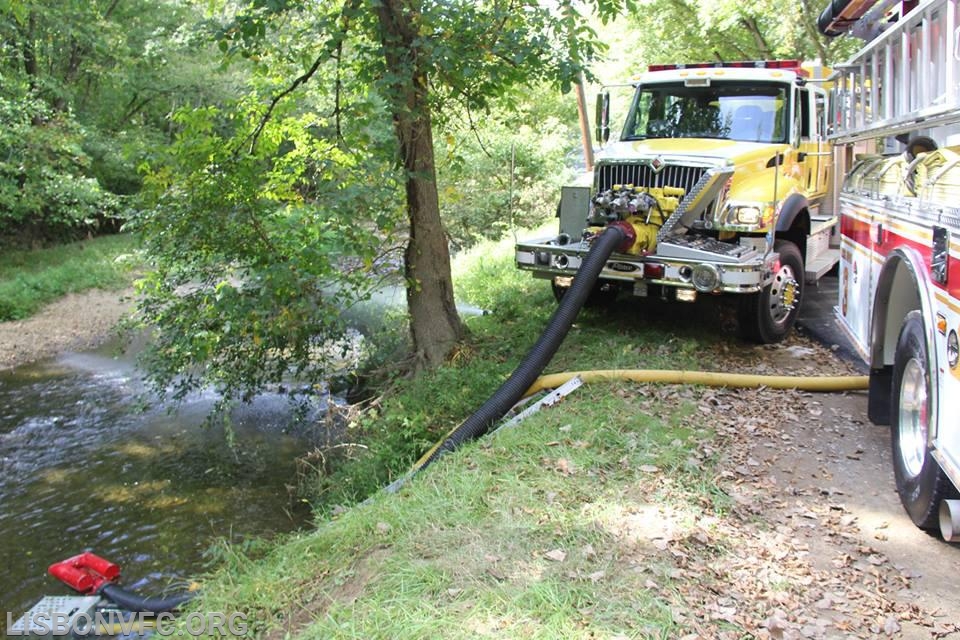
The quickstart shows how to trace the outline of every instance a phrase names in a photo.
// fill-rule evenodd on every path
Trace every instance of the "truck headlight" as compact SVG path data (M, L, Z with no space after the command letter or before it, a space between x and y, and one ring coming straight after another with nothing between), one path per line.
M725 225L741 227L758 227L767 225L773 220L773 206L762 203L756 204L730 204L727 210L723 221Z
M734 224L751 225L759 224L761 217L761 212L759 208L755 207L734 207L728 219L729 222Z

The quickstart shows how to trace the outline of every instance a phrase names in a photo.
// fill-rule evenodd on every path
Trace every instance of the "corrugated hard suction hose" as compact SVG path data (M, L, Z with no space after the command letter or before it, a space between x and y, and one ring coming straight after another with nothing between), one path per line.
M157 614L174 610L194 597L195 593L186 593L165 598L145 597L126 590L114 584L108 583L101 588L99 593L107 598L122 608L131 611Z
M608 258L627 238L625 232L617 226L609 226L593 242L592 247L583 261L570 288L564 295L543 333L503 385L473 414L454 430L447 437L422 463L415 471L424 469L442 454L453 450L461 444L482 436L518 402L548 364L564 340L578 313L590 294Z

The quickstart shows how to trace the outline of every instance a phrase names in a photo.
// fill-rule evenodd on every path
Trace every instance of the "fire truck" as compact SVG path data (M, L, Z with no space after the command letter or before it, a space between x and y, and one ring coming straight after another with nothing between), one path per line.
M834 143L841 228L840 292L836 315L870 368L869 417L873 423L891 426L894 477L902 505L918 527L940 531L946 540L960 538L960 344L960 89L960 27L957 0L925 0L918 2L834 0L819 17L820 30L831 36L846 34L862 38L866 44L846 63L835 67L830 114L830 140Z
M563 188L558 212L560 233L517 243L516 266L551 282L558 300L566 293L594 238L608 225L619 225L633 240L610 257L587 303L611 302L619 293L692 303L702 296L736 295L741 331L747 337L763 344L781 341L795 323L806 283L816 281L839 261L837 217L831 207L833 153L827 138L827 92L798 61L781 60L679 65L653 65L632 83L632 98L619 139L610 142L610 90L598 95L596 136L603 148L591 173L581 183Z

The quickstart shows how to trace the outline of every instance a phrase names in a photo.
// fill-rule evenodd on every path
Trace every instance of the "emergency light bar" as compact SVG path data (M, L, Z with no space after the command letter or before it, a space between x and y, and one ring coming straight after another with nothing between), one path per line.
M797 60L760 60L754 61L710 62L679 64L652 64L648 66L648 71L678 70L689 69L712 68L757 68L791 70L801 75L807 76L807 72L801 68L801 61Z

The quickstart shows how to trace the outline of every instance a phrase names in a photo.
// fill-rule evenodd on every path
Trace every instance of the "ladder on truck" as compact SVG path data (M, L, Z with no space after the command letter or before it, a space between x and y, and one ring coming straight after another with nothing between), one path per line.
M960 26L958 22L958 0L922 0L911 10L903 15L900 3L884 3L887 7L896 4L891 15L882 16L874 29L880 31L852 59L835 67L832 108L833 128L829 137L836 145L952 124L960 122Z

